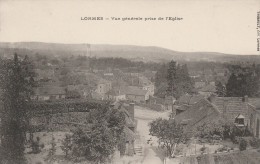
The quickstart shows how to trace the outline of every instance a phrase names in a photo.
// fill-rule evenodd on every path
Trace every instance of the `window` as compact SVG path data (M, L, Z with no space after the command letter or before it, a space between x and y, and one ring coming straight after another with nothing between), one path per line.
M242 115L240 114L235 118L235 122L236 124L242 126L240 125L245 125L244 119L246 118Z
M244 119L242 118L238 118L237 120L236 118L236 123L241 124L239 125L244 125Z

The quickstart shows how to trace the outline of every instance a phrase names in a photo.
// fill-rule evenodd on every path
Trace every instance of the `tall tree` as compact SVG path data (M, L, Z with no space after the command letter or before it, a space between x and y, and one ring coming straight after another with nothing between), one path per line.
M30 97L33 92L31 87L34 85L33 76L34 75L30 68L31 66L27 57L23 60L18 59L18 55L16 53L13 60L2 60L0 65L1 69L0 76L0 88L2 92L1 101L3 105L1 109L1 151L2 161L0 162L11 164L21 163L25 163L24 154L24 150L25 134L28 123L28 119L26 115L26 111L28 102L30 101Z
M174 61L171 61L169 64L167 72L167 79L168 85L167 92L169 96L174 96L172 97L178 98L184 94L187 93L193 93L193 82L189 75L187 65L182 65L178 64Z
M219 81L217 82L216 83L216 92L215 93L220 97L225 97L226 95L226 89L225 85L224 85Z
M255 97L259 91L259 85L260 75L257 70L255 66L255 65L246 66L236 65L235 66L231 66L230 71L231 72L232 72L231 76L229 78L228 82L226 86L227 94L227 96L232 97L242 97L246 95L247 95L250 97Z
M189 77L188 69L186 64L182 65L178 65L177 70L177 86L178 86L177 88L178 94L176 95L180 96L186 93L193 93L193 88L194 84L190 76Z
M169 64L167 72L167 80L168 86L167 91L168 95L175 97L178 95L176 95L177 87L177 64L176 62L172 60Z
M162 85L162 84L167 83L167 65L165 64L163 64L158 70L155 75L155 87L158 88Z

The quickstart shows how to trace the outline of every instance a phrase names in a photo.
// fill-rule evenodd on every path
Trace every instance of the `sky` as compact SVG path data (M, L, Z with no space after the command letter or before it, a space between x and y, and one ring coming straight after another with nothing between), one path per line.
M231 54L260 54L257 50L257 12L260 11L260 0L176 0L120 0L108 0L104 1L100 0L96 1L92 0L72 0L74 1L62 0L0 0L0 42L12 42L31 41L61 43L79 43L102 44L141 45L142 46L156 46L178 51L189 52L199 51L210 52L219 52ZM111 16L120 18L129 17L155 18L162 17L179 17L184 19L177 21L156 20L154 21L124 21L120 20L116 21L111 20ZM84 17L103 17L104 21L98 21L80 20ZM109 17L109 20L104 19Z

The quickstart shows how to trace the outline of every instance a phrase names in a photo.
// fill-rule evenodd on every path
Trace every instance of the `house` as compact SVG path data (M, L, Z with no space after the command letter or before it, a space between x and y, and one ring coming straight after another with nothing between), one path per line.
M217 108L223 116L225 118L231 122L235 123L236 119L236 118L240 118L244 117L244 120L242 125L247 126L245 125L249 125L249 109L254 107L248 103L248 98L236 97L217 97L213 95L210 97L209 98L210 102L217 107ZM240 127L240 124L239 125Z
M133 103L129 103L131 104L124 104L121 106L121 110L124 111L126 123L126 128L124 128L124 130L126 137L126 150L125 154L131 156L135 154L134 147L135 140L135 136L136 126L137 126L134 118L135 108L135 104Z
M167 96L164 98L162 98L151 96L149 98L148 104L151 105L155 105L153 106L158 105L162 105L164 109L171 110L172 110L173 105L175 101L175 98L171 96Z
M194 95L186 94L182 96L177 100L175 101L174 105L179 105L179 106L184 104L191 105L195 104L200 101L200 100L206 98L202 95Z
M257 104L252 103L252 100L254 103L256 99L252 99L247 97L248 96L242 97L215 97L213 94L209 99L218 109L221 113L222 117L233 123L238 127L248 127L254 135L258 138L260 138L260 132L259 134L260 128L260 111L257 110Z
M257 110L260 110L260 98L248 98L249 103L254 106L255 106Z
M133 86L129 86L125 88L126 99L132 101L140 103L140 102L143 103L147 102L147 101L149 98L149 94L148 90L144 90L139 88L140 87Z
M216 122L223 121L223 119L221 116L220 112L211 102L206 99L201 99L196 103L192 105L189 108L189 109L179 114L174 117L174 120L179 123L182 124L187 132L190 132L190 135L192 135L192 132L196 130L198 126L208 122Z
M260 98L248 98L248 103L254 107L256 109L254 110L250 110L250 114L249 112L250 118L250 126L249 126L255 137L260 138ZM251 107L250 109L252 109Z
M138 74L138 76L136 75L129 76L125 76L123 79L127 82L128 82L129 86L135 86L143 90L147 90L148 91L150 96L153 96L154 95L155 87L153 83L146 77L142 75Z
M103 95L108 92L108 91L112 89L112 85L110 81L103 79L101 79L97 81L96 86L95 92L97 92L99 94Z
M206 96L210 96L210 95L215 93L216 92L216 88L215 84L208 84L208 85L201 87L203 88L198 88L197 90L199 94Z
M260 138L260 113L258 109L255 116L253 115L251 115L252 119L251 117L252 123L250 125L251 130L252 130L255 137Z
M203 99L196 103L190 106L182 112L175 116L174 120L184 125L187 131L192 131L197 129L195 128L203 123L216 122L228 122L233 123L236 127L240 128L244 128L248 127L255 137L260 138L260 112L256 110L256 108L248 102L248 97L213 97L215 96L209 98L209 100ZM186 106L181 106L184 108Z
M106 93L107 99L110 100L117 101L126 100L126 95L123 91L122 89L114 89L116 88L112 89Z
M86 81L85 84L86 85L90 88L91 88L91 94L94 94L94 97L101 97L101 99L105 99L106 93L112 89L112 84L111 82L100 77L92 73L86 73L85 76L86 79L84 80Z
M143 90L147 90L149 95L151 96L155 95L154 94L155 87L153 83L149 83L147 84L143 84L138 86L139 88Z
M123 130L123 132L125 136L125 152L122 154L131 156L135 154L134 146L135 142L136 120L135 122L134 115L135 107L134 103L126 104L119 103L115 103L114 105L113 103L113 108L120 110L124 114L125 118L125 126Z
M66 95L65 88L56 86L42 86L44 87L39 87L35 89L35 95L31 97L31 99L41 101L52 100L56 100L65 99Z
M201 100L205 98L205 96L203 95L194 95L186 94L182 96L179 99L174 102L173 113L173 115L176 115L186 110L191 106L195 104Z
M94 88L88 85L82 84L70 84L72 85L68 85L66 89L67 89L68 92L72 91L75 92L75 91L79 93L81 95L79 96L85 98L87 97L92 93L90 92L96 88Z

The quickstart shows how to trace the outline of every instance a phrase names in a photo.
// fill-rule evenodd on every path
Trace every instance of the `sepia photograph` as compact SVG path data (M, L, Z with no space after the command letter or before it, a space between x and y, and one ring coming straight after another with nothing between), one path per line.
M0 164L260 164L260 0L113 0L0 0Z

